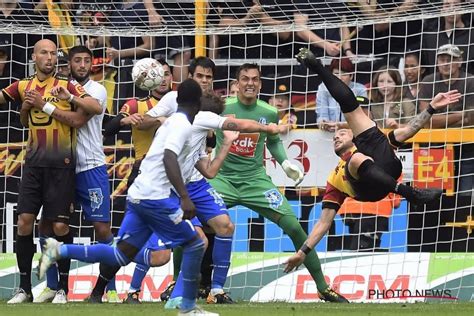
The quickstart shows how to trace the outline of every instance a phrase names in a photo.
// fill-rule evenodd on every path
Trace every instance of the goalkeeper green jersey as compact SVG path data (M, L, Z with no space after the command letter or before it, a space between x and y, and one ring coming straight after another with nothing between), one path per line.
M237 140L233 141L229 154L225 160L219 174L231 180L238 180L265 174L264 163L263 164L265 145L265 141L273 143L281 142L278 134L276 135L268 135L265 133L243 133L241 132ZM242 104L237 97L232 97L226 99L226 107L222 115L234 117L240 119L249 119L257 121L262 124L278 123L278 113L276 108L261 100L257 100L255 104L249 105ZM223 140L223 135L221 130L216 131L217 139L217 153Z

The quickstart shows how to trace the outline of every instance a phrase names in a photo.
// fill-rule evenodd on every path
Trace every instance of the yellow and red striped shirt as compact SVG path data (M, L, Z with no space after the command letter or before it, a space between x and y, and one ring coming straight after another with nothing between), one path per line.
M44 167L56 167L60 168L64 167L71 168L75 167L75 151L76 133L75 129L57 120L38 109L32 108L29 112L29 132L26 157L25 161L29 166ZM87 95L83 87L75 81L63 76L57 75L52 76L45 80L41 81L35 75L15 82L1 91L7 100L23 102L25 97L25 91L34 89L40 93L44 101L52 104L61 110L70 111L74 110L71 104L67 101L59 99L51 94L51 88L58 86L63 86L72 94L78 97L83 97Z

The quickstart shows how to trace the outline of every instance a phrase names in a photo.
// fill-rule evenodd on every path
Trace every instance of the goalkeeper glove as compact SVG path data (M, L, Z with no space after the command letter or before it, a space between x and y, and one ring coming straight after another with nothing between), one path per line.
M285 160L281 165L283 169L288 177L295 181L295 186L297 186L303 181L304 177L303 171L297 166L293 164L288 160Z

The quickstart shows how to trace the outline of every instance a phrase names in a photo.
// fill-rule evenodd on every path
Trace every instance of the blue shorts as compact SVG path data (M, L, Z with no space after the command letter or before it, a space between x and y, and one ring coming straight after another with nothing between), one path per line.
M110 191L106 166L104 165L76 174L76 199L78 203L80 203L83 209L83 218L88 221L93 222L110 222Z
M159 236L155 233L154 232L147 242L145 247L150 250L153 251L158 251L168 249L167 245L166 247L167 242L165 239L160 236ZM193 226L198 226L202 228L202 224L201 223L198 219L197 217L194 217L190 220Z
M193 226L189 220L181 220L183 213L180 207L180 200L176 194L172 192L169 198L158 200L128 200L125 215L118 233L119 241L125 241L139 249L146 245L152 234L155 233L160 236L166 248L174 248L183 244L195 238L197 234Z
M156 251L168 249L166 246L165 242L162 237L161 239L156 233L153 233L149 239L146 244L146 248L151 250L152 251Z
M191 200L194 204L196 208L196 216L201 223L205 224L211 219L218 216L223 214L228 215L227 208L220 194L219 194L204 178L198 181L188 183L186 186ZM195 225L198 226L203 226L201 225Z

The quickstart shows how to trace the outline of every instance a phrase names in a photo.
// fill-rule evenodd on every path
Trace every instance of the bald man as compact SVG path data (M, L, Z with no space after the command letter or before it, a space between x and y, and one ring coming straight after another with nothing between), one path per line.
M31 282L32 259L35 252L33 237L34 223L41 207L43 207L41 221L39 226L40 240L51 236L64 243L72 243L72 236L69 231L69 222L75 189L75 147L76 129L87 122L89 112L100 106L98 101L87 95L82 86L66 77L56 74L57 48L53 41L41 40L35 44L32 58L35 63L36 73L32 76L15 82L3 90L0 96L0 104L12 101L21 101L20 119L23 125L30 128L24 167L19 192L17 212L18 216L16 247L17 262L20 273L20 287L8 304L15 304L32 301ZM65 303L68 287L67 283L70 261L65 260L58 263L59 281L53 303Z

